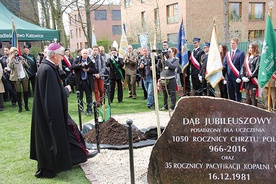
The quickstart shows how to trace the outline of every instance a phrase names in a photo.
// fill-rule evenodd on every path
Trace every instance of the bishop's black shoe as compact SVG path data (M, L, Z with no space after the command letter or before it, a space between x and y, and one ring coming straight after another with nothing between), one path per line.
M39 178L54 178L56 176L56 172L50 170L42 169L38 169L38 170L35 174L36 177Z
M94 151L88 152L87 157L88 159L91 158L95 157L98 153L97 149L96 151Z

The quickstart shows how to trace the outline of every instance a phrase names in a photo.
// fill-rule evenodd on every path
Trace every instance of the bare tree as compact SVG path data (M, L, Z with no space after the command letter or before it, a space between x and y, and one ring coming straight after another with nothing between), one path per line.
M223 1L223 5L224 21L224 41L227 42L229 41L229 19L228 17L229 13L228 8L229 4L229 0L225 0Z

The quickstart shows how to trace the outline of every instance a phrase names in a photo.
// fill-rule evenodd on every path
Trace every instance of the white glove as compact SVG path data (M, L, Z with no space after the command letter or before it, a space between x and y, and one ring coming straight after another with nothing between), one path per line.
M245 82L249 82L249 79L246 77L242 77L242 81Z
M71 70L67 67L64 69L69 72Z
M227 84L227 81L225 80L223 80L223 84Z
M202 82L202 76L198 76L200 82Z
M236 83L240 83L241 81L240 77L239 79L238 77L236 80Z

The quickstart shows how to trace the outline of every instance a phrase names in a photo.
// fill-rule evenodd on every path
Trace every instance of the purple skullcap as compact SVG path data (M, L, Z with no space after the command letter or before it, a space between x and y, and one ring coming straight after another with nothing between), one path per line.
M49 50L53 51L58 49L62 46L56 43L52 43L48 46L48 50Z

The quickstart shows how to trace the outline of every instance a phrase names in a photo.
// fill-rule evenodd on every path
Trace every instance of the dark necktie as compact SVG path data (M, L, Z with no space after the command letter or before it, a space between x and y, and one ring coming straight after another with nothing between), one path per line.
M232 50L231 60L235 59L234 58L234 56L235 52L233 51Z

